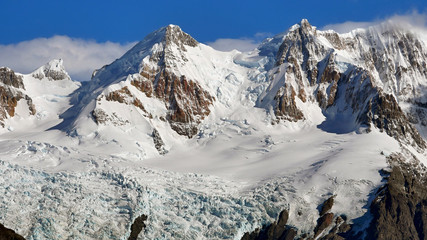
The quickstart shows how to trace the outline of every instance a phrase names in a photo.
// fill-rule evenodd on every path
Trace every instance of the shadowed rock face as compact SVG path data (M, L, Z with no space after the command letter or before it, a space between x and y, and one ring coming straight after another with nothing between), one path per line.
M141 232L146 226L146 224L144 223L147 219L147 216L145 215L140 215L142 216L137 217L134 222L131 226L131 232L129 238L128 236L128 240L136 240Z
M422 166L417 163L406 163L401 155L392 155L389 159L392 166L391 172L387 179L387 183L380 191L378 195L372 203L370 208L374 218L371 223L368 233L368 239L427 239L427 178L425 174L426 170L424 166Z
M16 233L12 230L5 227L4 225L0 224L0 240L25 240L25 238Z

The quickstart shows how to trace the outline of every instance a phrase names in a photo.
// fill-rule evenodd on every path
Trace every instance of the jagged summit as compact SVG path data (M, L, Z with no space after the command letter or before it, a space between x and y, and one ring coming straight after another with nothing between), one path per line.
M198 42L188 34L182 31L180 27L176 25L171 25L166 26L165 33L165 41L166 45L173 43L179 46L183 49L185 45L193 47L197 46Z
M47 63L43 66L34 71L31 75L36 78L42 80L40 79L46 78L50 80L63 80L68 79L66 80L71 80L71 79L68 73L67 73L63 64L63 60L61 59L54 59Z

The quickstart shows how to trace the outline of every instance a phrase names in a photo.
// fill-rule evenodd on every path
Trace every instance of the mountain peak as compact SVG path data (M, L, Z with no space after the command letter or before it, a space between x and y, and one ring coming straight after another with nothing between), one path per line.
M67 72L65 70L62 59L53 59L47 63L43 66L39 68L32 73L32 76L39 79L47 78L50 80L62 80L66 79L70 80L71 79Z
M180 27L176 25L170 24L165 29L165 37L166 45L173 43L182 48L183 48L183 45L194 47L198 45L198 42L188 34L182 31Z
M301 27L311 27L311 25L307 19L302 19L300 23Z

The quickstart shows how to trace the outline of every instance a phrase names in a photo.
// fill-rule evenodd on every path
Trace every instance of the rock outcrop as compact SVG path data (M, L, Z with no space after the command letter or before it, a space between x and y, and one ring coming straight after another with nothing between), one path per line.
M34 115L36 111L31 98L22 91L25 90L22 78L22 76L16 75L14 71L8 68L0 68L0 114L0 125L4 127L4 120L15 115L15 110L19 101L22 100L26 101L28 108L29 114Z
M299 233L297 227L293 226L287 225L289 214L288 210L283 210L279 215L277 222L275 222L257 229L250 233L245 233L241 240L280 240L303 239L342 240L352 236L348 235L351 231L351 226L346 222L346 218L342 216L335 216L331 211L334 201L334 195L325 201L320 207L320 216L317 221L317 224L311 233Z
M178 77L165 68L159 72L145 70L141 74L142 78L137 78L132 81L131 84L141 91L148 97L155 97L163 101L168 111L166 118L173 130L175 130L178 134L187 136L190 138L196 134L198 130L198 125L205 117L209 115L210 111L209 107L210 107L215 99L196 82L189 80L184 76Z
M147 220L147 216L146 215L142 215L138 217L134 220L134 221L131 226L131 232L129 238L128 236L128 240L136 240L141 232L146 226L145 221Z
M165 149L165 145L157 129L154 128L152 134L154 145L157 150L158 151L160 155L164 155L168 153L168 150Z
M25 240L25 238L18 234L14 231L5 227L3 224L0 224L0 240Z
M54 59L48 63L38 69L31 74L35 78L40 79L40 80L45 78L52 81L65 80L69 80L71 79L67 72L65 70L62 59Z
M389 157L389 162L392 168L388 177L386 177L387 182L385 186L379 190L378 195L372 203L370 209L373 215L373 219L368 230L368 235L367 239L427 239L427 187L426 167L415 161L408 161L402 155L394 154Z
M261 229L256 229L254 232L250 233L245 233L243 237L240 239L245 240L265 240L270 239L274 240L279 239L292 239L296 236L297 232L294 228L291 227L286 225L289 217L289 214L287 210L283 210L279 215L277 222L275 222L267 226L265 226Z

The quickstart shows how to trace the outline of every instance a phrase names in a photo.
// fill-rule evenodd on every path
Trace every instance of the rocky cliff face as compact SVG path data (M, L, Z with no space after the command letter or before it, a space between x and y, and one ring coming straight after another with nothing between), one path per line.
M27 104L29 113L34 115L36 111L31 98L22 91L25 90L22 78L22 76L16 75L14 71L8 68L0 68L0 107L0 125L4 126L3 120L7 118L15 116L15 110L19 101L24 100Z
M427 239L427 191L426 189L427 179L425 175L426 169L424 165L420 165L416 160L410 161L401 155L396 154L389 157L389 162L392 168L390 173L386 178L387 182L385 186L380 190L377 196L371 205L371 211L374 217L368 231L368 239Z

